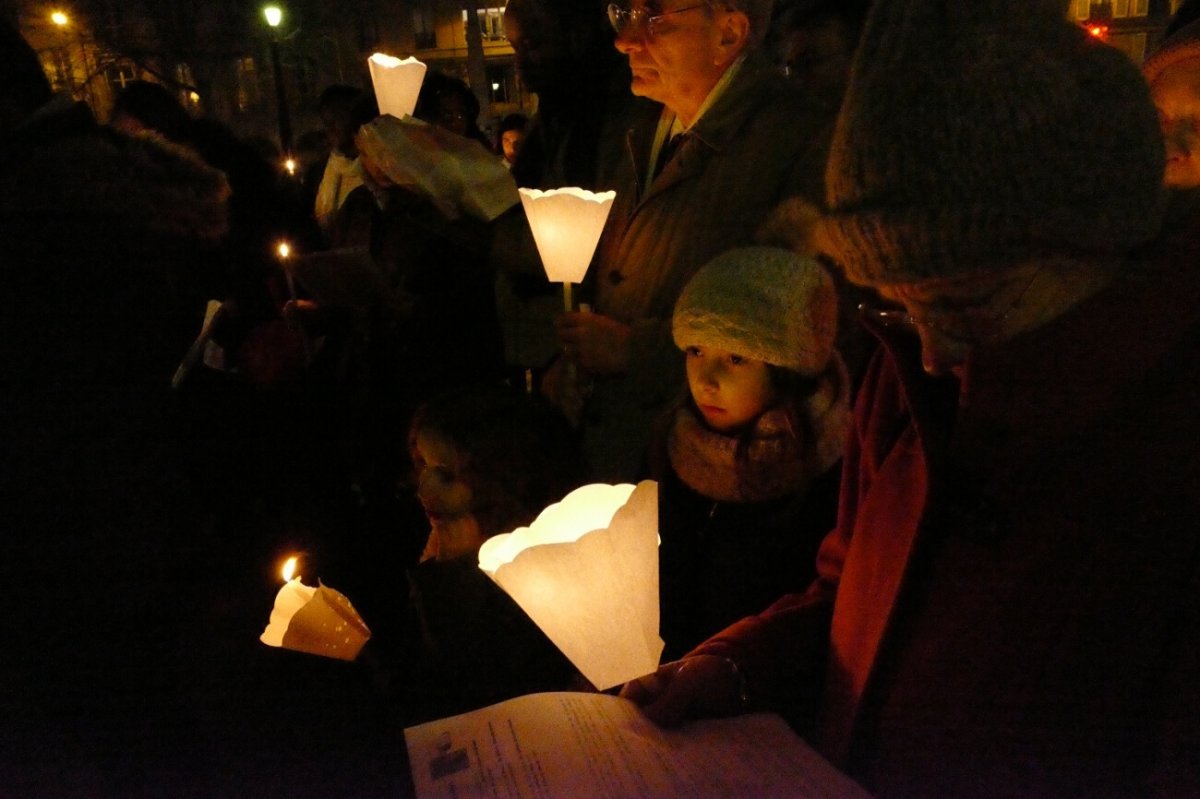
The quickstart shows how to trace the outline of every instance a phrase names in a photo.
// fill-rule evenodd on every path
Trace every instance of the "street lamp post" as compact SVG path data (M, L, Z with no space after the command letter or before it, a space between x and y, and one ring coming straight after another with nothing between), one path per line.
M277 6L266 6L263 10L264 16L271 31L270 49L276 90L279 134L281 147L286 155L292 151L292 134L290 117L283 80L279 45L277 31L282 19L282 10Z

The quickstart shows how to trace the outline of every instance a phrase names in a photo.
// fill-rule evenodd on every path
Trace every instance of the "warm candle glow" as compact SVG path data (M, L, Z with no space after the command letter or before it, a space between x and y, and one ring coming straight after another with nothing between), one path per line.
M578 283L582 281L594 253L615 196L613 191L594 193L574 186L546 191L523 188L519 189L521 200L548 278L553 282Z
M284 163L285 168L289 175L295 175L297 166L295 159L291 158L287 158Z
M64 13L60 11L53 11L50 17L53 23L61 27L69 24L69 17Z
M282 259L286 259L290 256L291 250L290 244L287 242L280 242L277 247L278 256Z
M298 560L297 556L289 557L282 568L282 577L285 582L292 580L295 575Z
M415 108L416 102L426 71L426 64L412 57L401 59L384 53L376 52L369 57L368 66L380 113L400 118L411 115Z

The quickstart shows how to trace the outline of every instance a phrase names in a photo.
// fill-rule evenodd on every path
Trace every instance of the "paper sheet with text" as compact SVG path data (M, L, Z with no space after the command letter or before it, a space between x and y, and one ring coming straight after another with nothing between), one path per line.
M679 730L660 730L629 701L605 694L547 693L521 697L483 709L409 728L405 733L417 798L494 799L594 799L726 797L772 799L821 797L859 799L869 795L810 748L776 715L758 714L692 723Z

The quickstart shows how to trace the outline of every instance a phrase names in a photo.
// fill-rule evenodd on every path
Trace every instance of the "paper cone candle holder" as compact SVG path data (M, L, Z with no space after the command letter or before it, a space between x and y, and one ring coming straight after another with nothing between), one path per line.
M577 489L543 511L530 526L488 539L479 551L480 569L484 570L530 617L597 689L604 690L656 670L663 647L659 627L657 483L645 480L637 486L594 484Z
M353 661L372 634L348 599L338 591L320 584L316 588L302 584L299 577L291 577L289 567L294 568L295 558L289 560L284 572L286 583L277 594L268 625L260 637L261 641L268 645L348 661Z
M376 52L367 60L378 107L381 114L387 114L400 118L412 115L426 71L426 64L412 57L402 59Z
M574 187L545 190L519 188L521 200L549 281L564 283L564 308L571 310L570 294L571 284L582 281L592 258L615 197L615 191L595 193Z

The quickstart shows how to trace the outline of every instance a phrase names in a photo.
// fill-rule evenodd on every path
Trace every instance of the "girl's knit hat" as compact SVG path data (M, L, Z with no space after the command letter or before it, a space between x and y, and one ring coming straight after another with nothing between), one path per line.
M837 121L826 174L828 212L817 225L815 246L838 261L853 282L868 285L908 283L980 272L1064 252L1123 253L1155 237L1162 220L1164 149L1156 113L1139 71L1123 53L1099 41L1065 18L1062 0L971 0L875 0L853 63L849 84Z
M683 290L675 306L672 329L675 342L682 350L689 346L714 347L796 371L810 377L822 373L832 357L837 324L837 301L832 279L816 261L783 249L757 246L730 250L714 258L696 273Z

